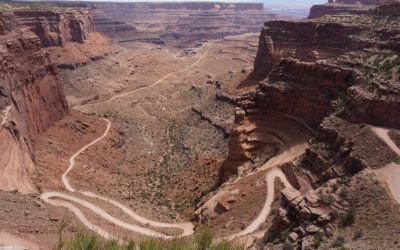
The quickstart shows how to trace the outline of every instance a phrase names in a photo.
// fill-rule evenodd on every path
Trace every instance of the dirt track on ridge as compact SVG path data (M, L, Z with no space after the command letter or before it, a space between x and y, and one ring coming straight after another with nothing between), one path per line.
M400 203L400 164L393 162L384 167L375 171L378 175L384 179L388 185L391 192L394 198ZM386 143L388 147L392 150L400 157L400 150L394 141L390 138L389 133L391 129L379 127L372 127L371 130L382 140Z

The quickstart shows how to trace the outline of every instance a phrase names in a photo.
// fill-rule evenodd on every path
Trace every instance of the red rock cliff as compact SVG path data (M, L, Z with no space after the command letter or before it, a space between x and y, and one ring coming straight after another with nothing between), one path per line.
M359 45L349 37L349 34L354 34L361 30L355 26L346 26L336 23L299 22L283 21L270 21L265 23L264 27L260 35L259 46L254 65L254 73L261 78L265 78L274 66L280 63L281 58L292 57L302 61L311 62L315 61L319 59L324 59L333 57L348 50L357 48Z
M54 67L51 63L47 54L42 51L42 47L55 46L61 46L67 42L84 42L87 33L95 30L89 14L82 12L76 12L57 13L50 11L43 11L19 10L19 11L0 12L0 112L1 118L0 139L0 190L16 190L26 193L34 192L35 188L30 181L29 176L35 168L31 157L32 141L34 137L44 131L56 121L62 118L68 111L68 107L61 84Z

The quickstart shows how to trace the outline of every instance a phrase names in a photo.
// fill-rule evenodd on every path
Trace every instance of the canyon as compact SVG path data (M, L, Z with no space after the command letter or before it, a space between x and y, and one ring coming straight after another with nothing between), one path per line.
M308 20L280 20L278 15L255 3L212 3L208 2L168 3L55 2L8 2L0 2L0 55L1 59L0 108L0 247L22 249L75 249L67 245L88 229L105 240L114 240L123 247L128 239L154 238L158 241L172 242L177 239L196 238L204 230L212 230L216 243L228 241L227 249L330 249L397 249L400 217L398 177L400 134L400 46L400 4L393 1L336 1L311 7Z

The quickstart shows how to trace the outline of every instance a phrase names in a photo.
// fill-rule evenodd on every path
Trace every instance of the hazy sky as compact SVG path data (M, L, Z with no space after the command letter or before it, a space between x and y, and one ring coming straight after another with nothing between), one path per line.
M315 4L327 3L329 1L325 0L265 0L261 1L263 2L268 6L269 4L276 5L281 5L291 7L289 6L296 7L309 7Z

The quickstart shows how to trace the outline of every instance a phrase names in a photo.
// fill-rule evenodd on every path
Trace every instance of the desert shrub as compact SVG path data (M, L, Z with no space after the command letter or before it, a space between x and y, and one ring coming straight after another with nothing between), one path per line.
M344 246L345 238L342 236L338 236L332 244L332 247L337 248L342 247Z
M321 232L319 232L315 235L314 235L312 247L315 249L319 249L319 248L323 242L323 233Z
M286 241L285 241L282 246L282 250L293 250L293 246L290 242Z
M320 202L326 205L332 205L334 200L334 197L331 195L327 195L321 194L319 197Z
M332 185L332 189L334 193L335 192L338 190L338 185L336 183Z
M330 216L332 220L336 220L338 216L338 214L336 210L332 210L329 212L329 216Z
M344 199L348 197L348 193L349 193L347 188L345 187L343 187L340 192L339 194L340 198Z
M345 227L350 226L354 224L356 219L356 210L352 207L344 214L340 221L340 225L343 227Z
M363 234L363 231L360 229L354 232L353 240L356 240L362 238Z

